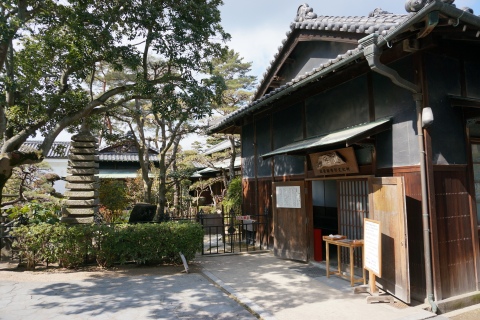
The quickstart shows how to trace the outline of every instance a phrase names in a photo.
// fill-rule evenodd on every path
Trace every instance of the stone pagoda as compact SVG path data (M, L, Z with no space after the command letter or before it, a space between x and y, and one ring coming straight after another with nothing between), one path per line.
M68 199L65 203L62 212L61 222L72 224L87 223L93 223L95 214L98 212L98 206L99 200L98 196L99 178L96 174L98 174L98 167L97 142L96 138L92 135L87 126L82 126L81 131L76 135L72 136L66 181L67 181L65 195Z

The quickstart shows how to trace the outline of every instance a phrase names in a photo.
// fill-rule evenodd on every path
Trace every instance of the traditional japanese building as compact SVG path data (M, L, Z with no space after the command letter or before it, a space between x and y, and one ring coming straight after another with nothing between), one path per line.
M428 299L438 301L479 290L480 265L479 252L480 187L480 18L469 8L456 8L451 1L431 1L407 1L405 14L393 14L377 8L366 17L335 17L318 15L306 4L299 6L296 18L257 90L253 102L231 114L210 128L210 132L240 133L242 142L242 168L245 214L263 212L267 208L273 219L272 244L277 257L306 261L314 258L314 230L321 230L325 234L342 234L351 239L363 239L363 218L371 218L381 222L382 244L382 276L378 281L379 286L405 302ZM361 256L356 256L355 265L362 267Z

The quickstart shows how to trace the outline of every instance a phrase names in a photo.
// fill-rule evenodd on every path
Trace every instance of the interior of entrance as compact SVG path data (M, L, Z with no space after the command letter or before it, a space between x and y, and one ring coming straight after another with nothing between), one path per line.
M368 179L364 178L353 178L351 179L338 179L318 180L312 181L312 194L314 239L315 261L319 255L316 250L321 246L322 256L322 260L326 260L326 255L325 244L318 232L320 229L322 235L340 234L351 240L356 240L363 239L363 219L368 217L368 212L369 208L368 201L369 194ZM362 256L361 251L356 250L354 256L354 264L356 268L362 268ZM338 252L336 246L330 246L330 260L337 260ZM342 261L349 261L348 250L342 249Z
M338 215L337 192L337 184L336 180L317 180L312 182L312 194L313 216L313 225L315 230L321 230L322 235L338 234ZM336 257L336 246L331 246L330 255L332 257ZM322 260L325 260L325 243L321 240L322 250Z

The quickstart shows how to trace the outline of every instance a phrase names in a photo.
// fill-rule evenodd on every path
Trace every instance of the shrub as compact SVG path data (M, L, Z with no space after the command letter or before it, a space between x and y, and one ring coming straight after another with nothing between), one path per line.
M27 219L29 224L36 224L40 223L45 222L52 224L59 222L60 205L59 202L50 201L48 202L41 202L37 200L34 200L21 206L16 206L8 210L9 215L8 218L12 220L18 218L22 216Z
M122 215L124 210L129 204L126 192L126 187L125 182L120 180L112 179L101 180L99 191L99 197L101 205L100 209L100 213L105 221L105 222L109 223L118 222L122 219Z
M189 222L167 222L159 224L140 224L130 225L126 224L112 225L83 225L69 226L61 224L52 225L44 224L25 226L16 229L13 235L17 238L14 244L20 251L21 257L28 261L28 267L33 268L37 263L58 261L64 267L75 268L95 259L100 267L109 267L116 263L123 264L130 261L141 264L150 263L182 263L178 252L182 252L187 260L192 260L197 252L201 250L203 239L203 227L197 223Z
M37 263L57 261L56 252L52 244L52 235L55 239L54 232L55 234L55 226L50 224L42 223L37 225L25 226L21 226L15 229L15 230L12 234L16 239L14 245L19 251L20 258L26 262L28 269L33 269Z
M201 206L199 207L199 211L201 210L205 214L212 214L217 213L217 209L213 206Z
M242 201L242 196L243 192L242 185L242 181L240 177L235 177L230 183L227 190L227 194L223 202L222 202L225 207L225 211L230 211L232 208L235 212L239 212L241 211Z
M96 253L93 246L93 242L96 226L94 225L72 225L58 224L51 240L56 249L56 255L59 265L68 268L75 268L80 266L89 261L89 257L93 258Z

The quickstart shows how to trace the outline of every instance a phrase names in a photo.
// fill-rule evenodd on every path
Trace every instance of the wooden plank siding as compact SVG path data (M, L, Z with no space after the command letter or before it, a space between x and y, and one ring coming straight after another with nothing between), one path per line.
M422 302L425 298L426 287L425 272L424 250L422 217L421 194L421 188L420 171L419 167L412 166L410 167L404 167L389 169L381 169L376 174L380 176L392 176L404 178L407 218L409 250L410 286L410 291L412 299Z
M253 179L248 179L244 178L242 183L243 189L243 203L242 212L245 213L252 213L257 212L256 187L256 179L252 178Z
M421 301L425 298L426 286L424 252L423 229L422 220L421 187L420 170L412 172L395 173L394 176L403 176L404 180L406 203L409 246L409 252L410 282L412 298Z
M436 168L434 176L436 209L437 213L437 230L438 238L440 275L442 282L442 298L445 299L453 296L475 291L476 287L474 252L469 201L467 168L458 166L457 170Z
M269 222L268 229L269 233L265 232L267 230L263 230L266 226L265 221L260 221L262 224L259 225L259 230L261 234L269 238L261 239L264 243L268 243L269 249L273 244L273 232L272 234L273 226L273 218L272 195L272 179L258 179L258 205L257 209L256 214L263 214L266 212L268 216L264 218L267 219L267 217Z
M441 279L442 285L440 295L442 299L477 290L476 286L474 252L468 189L467 166L434 166L434 190L436 218L436 231L432 227L432 232L438 240L438 258L431 261L435 269L439 270L440 275L435 276ZM387 170L380 170L376 174L398 176L403 176L405 181L405 189L408 227L411 286L412 298L421 301L425 298L425 275L423 237L420 172L418 167L406 167Z

